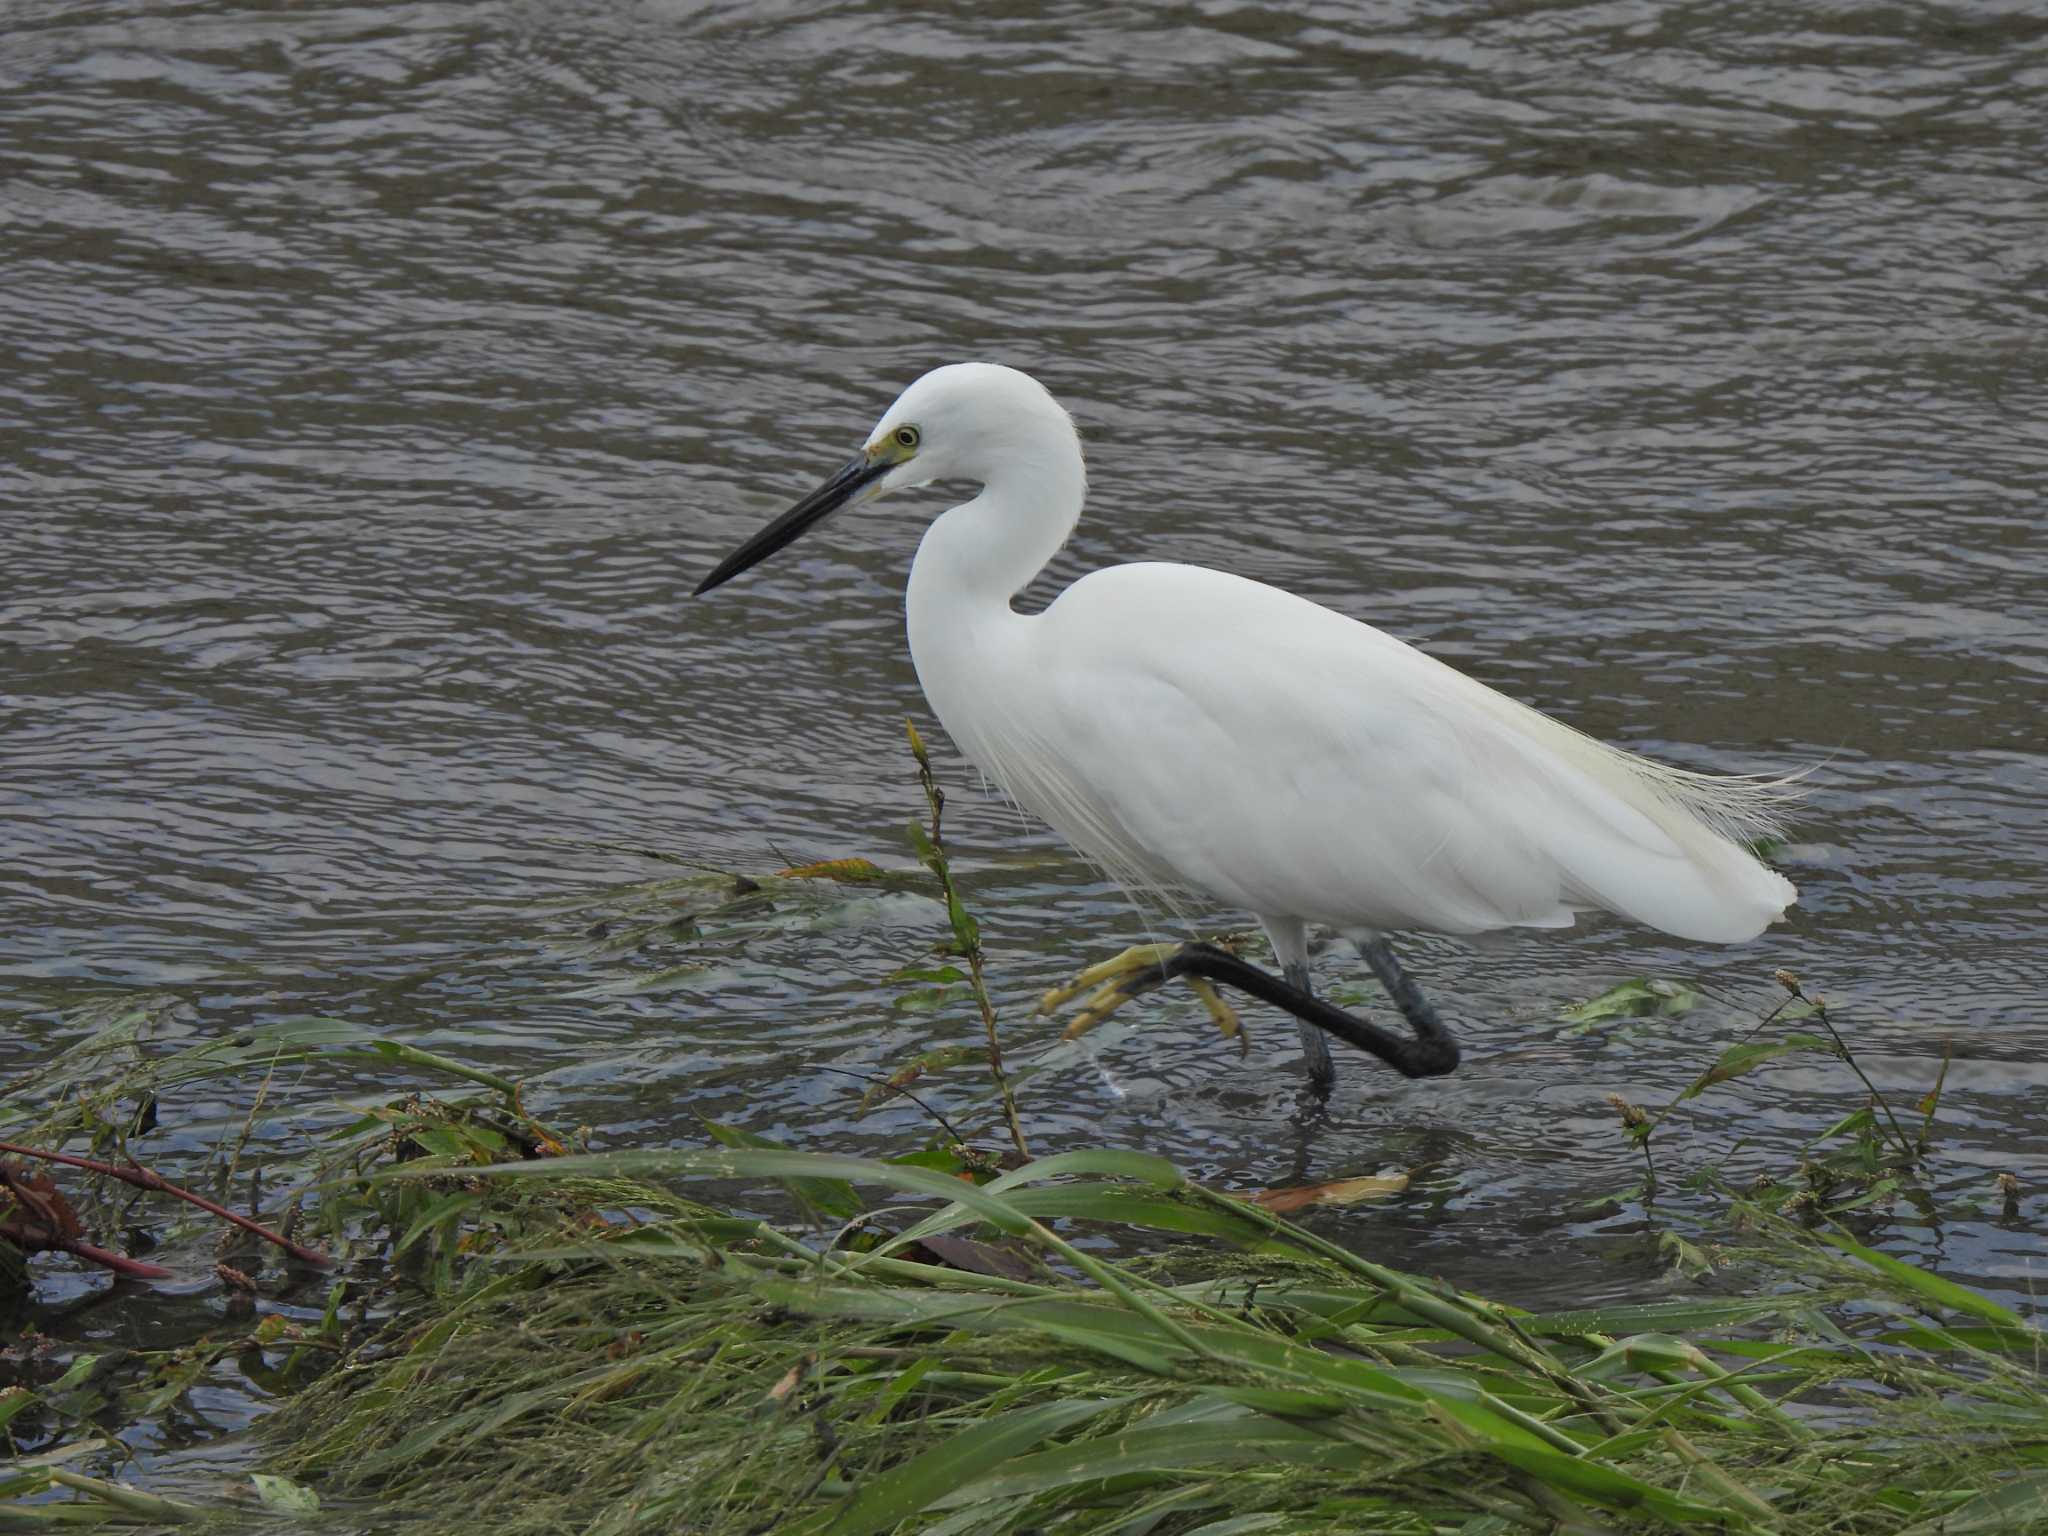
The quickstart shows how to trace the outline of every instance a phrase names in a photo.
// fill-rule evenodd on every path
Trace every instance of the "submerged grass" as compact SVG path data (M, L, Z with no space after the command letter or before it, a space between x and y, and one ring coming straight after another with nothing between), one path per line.
M275 1221L292 1211L343 1260L337 1279L270 1256L239 1322L109 1380L88 1356L41 1384L0 1388L0 1429L27 1455L0 1475L0 1527L246 1521L249 1513L123 1486L119 1446L65 1434L116 1413L163 1413L223 1358L253 1360L284 1403L265 1431L270 1464L250 1488L271 1517L339 1496L421 1531L788 1532L1437 1532L1704 1530L1804 1533L2048 1532L2048 1339L1998 1301L1867 1248L1824 1219L1829 1206L1771 1185L1733 1212L1750 1241L1744 1295L1534 1315L1389 1268L1143 1153L1077 1150L1028 1162L944 1144L890 1162L789 1151L721 1125L707 1150L578 1154L523 1113L513 1084L319 1020L150 1054L123 1016L50 1083L0 1112L12 1135L120 1155L152 1094L236 1073L271 1079L281 1063L342 1083L365 1060L454 1082L467 1099L414 1093L335 1114L295 1168L268 1170ZM1873 1123L1842 1134L1842 1181L1892 1179ZM248 1127L222 1123L216 1189L230 1186ZM115 1185L107 1211L128 1220L134 1191ZM257 1307L296 1294L299 1322ZM158 1251L191 1255L196 1232ZM746 1214L773 1203L797 1221Z
M1164 1159L1134 1152L1070 1151L1029 1162L980 967L979 933L953 887L939 835L942 800L919 753L931 823L912 839L941 893L957 960L904 973L939 997L972 996L1007 1152L943 1142L889 1161L790 1151L721 1124L705 1150L580 1153L529 1116L509 1078L319 1018L154 1049L155 1006L109 1010L59 1063L0 1098L4 1137L119 1160L155 1124L158 1096L239 1079L257 1107L217 1126L204 1178L222 1199L248 1177L250 1212L322 1240L343 1260L333 1277L263 1253L216 1270L247 1298L226 1329L111 1374L88 1355L0 1389L0 1433L23 1455L0 1473L0 1527L203 1524L305 1516L327 1500L375 1501L374 1525L440 1532L943 1533L1446 1533L1692 1531L1829 1536L2048 1531L2048 1338L1998 1301L1866 1247L1833 1223L1913 1195L1940 1087L1920 1103L1917 1140L1880 1095L1803 1146L1796 1175L1757 1182L1731 1210L1746 1294L1534 1314L1381 1265L1255 1202L1202 1187ZM269 1463L236 1506L167 1498L120 1483L121 1446L71 1432L113 1418L164 1412L231 1355L283 1399L264 1431ZM1788 1000L1760 1024L1811 1018L1827 1033L1738 1042L1659 1113L1616 1101L1624 1133L1643 1151L1645 1208L1659 1190L1651 1138L1696 1095L1796 1050L1850 1057L1819 999L1781 975ZM243 1159L282 1074L355 1094L309 1120L304 1150L263 1168L265 1200ZM775 889L696 876L714 904L588 935L608 947L759 921ZM1690 1005L1670 988L1638 981L1579 1010L1585 1023ZM131 1220L136 1192L103 1179L75 1202L101 1231ZM364 1069L456 1085L468 1098L362 1096ZM916 877L840 860L775 878L900 884ZM884 1096L960 1059L942 1050L881 1081ZM193 1264L199 1229L167 1231L162 1254ZM1334 1198L1354 1181L1269 1194ZM794 1222L757 1216L769 1187Z

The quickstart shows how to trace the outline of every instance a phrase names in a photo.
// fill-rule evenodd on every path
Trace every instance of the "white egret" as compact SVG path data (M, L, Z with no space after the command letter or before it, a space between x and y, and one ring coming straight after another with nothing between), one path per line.
M910 650L925 695L955 742L992 782L1134 892L1198 891L1257 915L1286 977L1284 981L1211 944L1185 944L1150 969L1226 982L1294 1013L1317 1088L1333 1079L1325 1030L1417 1077L1452 1071L1459 1049L1396 959L1384 935L1406 929L1465 935L1512 927L1567 928L1580 911L1604 909L1688 940L1730 943L1754 938L1797 898L1792 884L1753 858L1741 839L1772 830L1787 781L1687 773L1597 742L1365 624L1255 580L1179 563L1120 564L1081 577L1039 615L1019 615L1010 603L1067 541L1083 506L1086 472L1071 418L1036 380L1009 367L972 363L935 368L903 391L849 463L714 569L695 590L706 592L776 552L840 506L940 480L977 482L981 493L933 520L911 565L906 602ZM1404 1037L1312 996L1306 938L1309 923L1351 936L1411 1028Z

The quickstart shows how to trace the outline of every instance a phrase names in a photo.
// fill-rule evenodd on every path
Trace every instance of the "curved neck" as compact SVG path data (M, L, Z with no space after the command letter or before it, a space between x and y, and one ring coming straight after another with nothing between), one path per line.
M985 735L992 714L984 702L1018 682L1013 670L1029 653L1018 644L1037 622L1015 614L1009 603L1065 543L1079 516L1086 489L1080 444L1064 419L1029 445L995 457L982 468L982 494L940 515L926 531L911 569L906 596L907 630L913 662L928 702L962 751L990 777L1002 782L1003 750Z
M925 533L911 571L909 600L914 607L927 598L946 607L999 603L1003 607L1034 578L1066 542L1078 519L1085 496L1085 471L1078 441L1063 421L1058 432L1049 431L994 458L985 469L982 494L940 515Z

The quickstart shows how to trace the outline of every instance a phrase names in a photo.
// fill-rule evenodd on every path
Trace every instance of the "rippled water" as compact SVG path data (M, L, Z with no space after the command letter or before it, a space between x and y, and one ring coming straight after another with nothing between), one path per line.
M920 1122L907 1105L855 1123L842 1066L884 1066L971 1028L962 1010L904 1011L888 972L928 955L942 924L914 897L853 904L656 987L619 983L705 954L680 943L625 956L584 940L583 900L674 871L634 847L750 870L855 853L898 863L916 801L900 721L923 710L902 637L899 592L929 500L848 517L712 600L685 595L707 565L846 455L902 384L937 361L987 356L1031 368L1077 413L1091 450L1091 513L1036 595L1099 563L1181 557L1277 582L1380 625L1595 733L1700 769L1817 766L1786 868L1803 892L1790 926L1743 950L1701 949L1608 922L1476 948L1416 939L1408 952L1468 1044L1456 1079L1410 1085L1355 1057L1324 1120L1299 1114L1291 1023L1262 1015L1244 1064L1177 1001L1034 1082L1026 1108L1041 1147L1087 1137L1154 1148L1236 1186L1415 1166L1402 1201L1324 1219L1351 1242L1519 1298L1643 1293L1665 1282L1643 1212L1585 1205L1636 1176L1604 1095L1661 1104L1748 1026L1787 965L1824 990L1877 1081L1913 1098L1956 1046L1934 1178L1945 1214L1903 1219L1884 1240L2015 1293L2039 1283L2048 1163L2048 791L2047 258L2048 28L2035 5L1454 4L941 8L567 4L235 5L13 0L0 21L0 970L10 1072L60 1052L81 997L168 989L194 1031L316 1010L539 1074L537 1107L644 1141L696 1139L699 1113L822 1146L897 1146ZM1139 930L1117 895L941 755L959 851L1019 1056L1051 1039L1028 999ZM1791 1065L1704 1099L1670 1157L1776 1169L1861 1093L1839 1066ZM1573 1035L1557 1009L1635 974L1700 981L1713 999L1655 1027ZM2028 1191L2019 1221L1997 1220L1989 1184L2010 1169Z

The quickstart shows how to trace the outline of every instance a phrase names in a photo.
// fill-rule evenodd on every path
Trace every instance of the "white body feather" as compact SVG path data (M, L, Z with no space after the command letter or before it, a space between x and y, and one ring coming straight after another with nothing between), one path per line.
M907 600L910 646L924 692L958 746L1003 790L1131 888L1198 891L1260 915L1278 939L1307 921L1350 931L1420 929L1466 934L1514 926L1563 927L1582 909L1604 909L1687 939L1730 943L1754 937L1797 897L1791 884L1759 863L1737 838L1770 830L1786 783L1688 774L1606 746L1494 691L1381 631L1272 587L1213 570L1159 562L1111 567L1078 580L1040 616L1017 615L1009 603L1068 537L1086 492L1078 438L1064 412L1028 376L987 365L957 365L927 374L890 409L876 434L918 422L926 449L890 477L896 484L959 476L982 481L983 494L934 521L913 565Z

